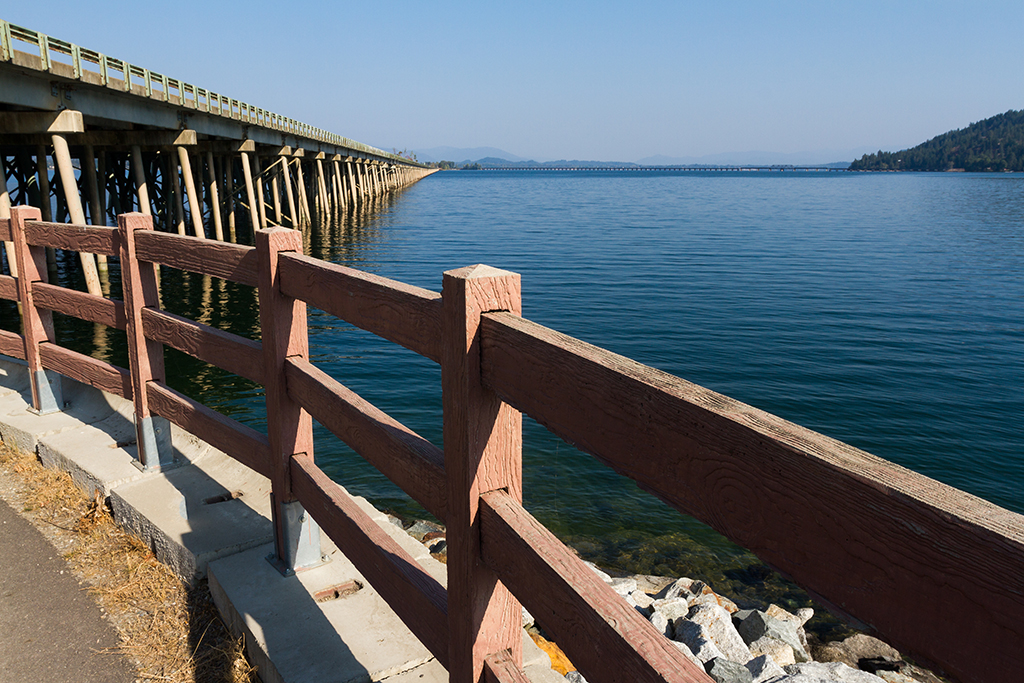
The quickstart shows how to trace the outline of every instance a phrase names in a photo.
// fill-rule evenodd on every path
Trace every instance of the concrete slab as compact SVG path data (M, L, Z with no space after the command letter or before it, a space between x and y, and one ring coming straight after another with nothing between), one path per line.
M273 551L270 544L212 562L209 567L209 586L222 616L236 634L244 634L248 651L264 683L319 681L339 683L363 683L380 680L408 671L431 661L432 657L367 581L334 545L325 539L323 548L332 561L325 565L284 578L264 558ZM347 597L319 603L312 597L316 592L353 580L360 581L362 589ZM417 678L425 683L448 680L446 672L442 678Z
M84 424L90 424L108 417L120 406L124 405L124 399L103 392L94 388L66 378L62 380L64 405L64 411L42 416L30 412L31 398L27 367L20 361L4 357L2 364L3 372L0 376L0 381L5 382L10 390L0 395L0 440L25 451L36 452L39 437L76 428Z
M105 498L118 486L153 476L153 472L144 472L139 469L133 408L129 402L115 410L109 417L91 424L42 436L38 439L37 452L44 466L68 472L79 487L91 497L98 492ZM214 450L211 446L171 423L171 436L176 466L197 462Z
M270 481L219 451L214 450L194 464L118 486L111 491L110 499L116 521L123 527L147 542L161 561L171 566L177 574L187 581L203 576L210 561L272 541L273 533L270 518Z

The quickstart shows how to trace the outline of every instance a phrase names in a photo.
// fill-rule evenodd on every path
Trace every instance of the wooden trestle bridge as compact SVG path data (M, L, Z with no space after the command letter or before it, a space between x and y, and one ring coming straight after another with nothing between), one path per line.
M91 50L0 20L0 218L8 218L11 203L40 207L43 219L82 224L113 225L117 214L136 211L153 216L161 230L219 240L238 241L240 228L250 237L254 229L280 225L302 230L420 179L434 171L407 159ZM89 293L100 294L106 256L80 255ZM16 268L7 244L8 266Z
M906 652L939 665L965 683L1018 682L1024 662L1024 517L792 423L522 318L519 275L479 265L447 272L438 293L304 256L301 228L318 217L422 177L427 171L416 164L86 50L2 23L0 138L19 205L0 217L0 239L8 244L9 274L0 274L0 298L19 302L22 333L0 330L0 352L28 363L34 409L41 413L61 410L60 375L132 400L141 466L154 470L170 460L155 422L174 422L272 481L276 556L286 570L319 560L319 538L302 532L312 516L458 683L522 683L520 602L543 624L592 683L708 683L712 680L522 507L522 417L524 413L681 511L704 521L834 607L866 624ZM440 363L443 424L443 451L364 400L309 361L306 304ZM446 589L376 525L314 462L313 418L383 472L448 527L448 584ZM255 287L260 307L260 341L239 337L161 309L156 270L161 264ZM166 345L264 386L268 434L249 428L168 387L163 357ZM46 249L119 257L123 300L48 283ZM53 331L53 311L127 332L130 368L118 367L61 346ZM244 224L254 229L252 246L218 241ZM58 174L48 179L45 146L53 144ZM90 215L84 213L78 181L84 183ZM75 149L83 172L76 177L70 154ZM19 41L36 50L33 55L11 47ZM56 210L48 200L56 185Z

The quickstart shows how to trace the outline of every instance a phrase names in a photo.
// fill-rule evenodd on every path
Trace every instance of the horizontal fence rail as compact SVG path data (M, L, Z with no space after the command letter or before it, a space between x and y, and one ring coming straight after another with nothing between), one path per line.
M17 208L11 221L0 219L0 239L14 242L22 279L0 275L0 297L22 305L23 333L0 332L0 352L28 361L35 407L46 405L41 373L52 371L135 401L137 427L152 415L169 420L270 479L278 503L302 505L457 681L522 681L518 605L521 600L593 683L639 681L706 683L710 680L522 507L520 410L678 509L707 523L798 582L837 611L863 622L914 656L938 665L961 680L991 683L1015 680L1024 652L1024 517L741 403L524 319L518 315L518 275L479 266L446 273L443 295L303 256L295 233L279 228L261 232L255 248L155 232L149 217L124 215L117 229L40 222L37 210ZM306 303L441 363L445 413L444 452L311 364L305 349ZM322 424L449 526L448 591L405 552L347 495L314 464L311 418ZM155 264L211 275L258 288L263 342L254 341L163 311L155 294ZM167 387L161 362L164 344L267 387L269 435L253 430ZM46 284L41 250L47 246L121 256L126 303ZM52 311L128 331L131 371L63 348L52 334Z

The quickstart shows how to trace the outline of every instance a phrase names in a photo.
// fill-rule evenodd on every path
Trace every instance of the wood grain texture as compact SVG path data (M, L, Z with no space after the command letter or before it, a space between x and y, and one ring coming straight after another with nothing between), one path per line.
M183 270L205 274L252 286L257 284L255 248L224 242L220 242L196 237L151 231L137 237L136 252L140 260L159 263Z
M485 658L484 671L486 683L531 683L524 672L512 659L511 653L503 651L489 656Z
M281 256L280 271L282 292L417 353L437 362L441 359L440 296L436 293L379 276L294 253Z
M126 330L126 316L123 302L94 296L83 292L45 283L34 283L32 289L36 306L77 318L106 325L121 330Z
M443 522L447 515L447 492L444 469L444 455L440 449L367 401L307 361L288 358L284 367L289 395L330 431L417 501L429 512Z
M0 241L8 242L12 242L12 235L10 225L10 218L0 218Z
M509 314L497 313L483 316L483 376L491 388L565 440L590 453L683 512L704 521L837 609L860 620L906 653L939 666L963 681L1009 682L1024 663L1024 517L859 450L693 384ZM970 624L970 639L965 639L962 624Z
M120 248L119 235L116 228L36 221L30 221L25 224L26 235L30 244L110 256L119 256Z
M138 258L136 247L139 236L153 233L153 217L139 213L128 213L117 216L121 247L120 256L129 358L133 388L133 399L137 431L141 429L142 421L151 415L148 405L147 387L154 381L163 382L166 380L162 345L158 342L145 337L141 312L146 308L159 308L159 297L154 264ZM140 447L140 458L147 467L157 464L147 460L155 454L148 453ZM139 431L139 443L144 442Z
M521 311L520 275L479 265L446 272L443 278L443 312L442 389L445 466L448 488L448 515L446 520L451 626L451 666L449 670L452 683L477 683L483 675L485 657L507 649L517 666L522 660L520 604L492 571L480 561L479 497L482 493L503 488L517 500L522 500L522 415L483 385L480 372L480 317L483 312L495 310Z
M165 418L264 476L269 476L269 446L266 436L157 382L151 382L148 387L149 405L153 413Z
M303 507L335 543L414 634L444 667L448 668L449 623L447 609L447 595L443 586L426 572L407 552L366 514L349 495L321 471L307 455L291 458L293 488Z
M143 331L147 337L232 373L261 384L264 378L262 349L260 343L162 310L146 308L142 310Z
M16 333L0 330L0 355L4 355L24 360L25 358L24 338Z
M133 395L130 371L51 343L44 343L39 346L39 352L43 367L57 372L79 382L122 397L131 400Z
M29 245L25 232L25 223L40 219L40 210L34 207L13 207L11 211L10 225L15 252L16 271L20 274L17 279L18 299L21 305L25 358L30 374L33 407L38 410L42 407L43 396L37 383L37 373L43 368L39 354L39 346L45 342L56 343L52 312L36 307L32 292L34 283L45 282L47 273L45 251L43 247Z
M0 299L16 301L18 300L18 290L16 278L6 275L0 275ZM13 251L10 257L14 256Z
M711 679L694 665L667 639L509 495L501 491L493 491L482 495L480 512L483 560L493 568L584 674L592 683L633 683L646 682L711 683Z
M311 415L288 394L284 372L285 359L308 360L307 316L305 303L282 293L279 268L281 253L302 252L302 234L297 231L278 227L256 230L255 237L258 271L258 294L260 309L261 341L263 354L265 398L269 443L272 456L270 477L273 491L272 517L275 530L276 557L286 564L293 557L285 542L290 536L282 506L296 500L291 488L291 458L300 454L314 457L314 446Z

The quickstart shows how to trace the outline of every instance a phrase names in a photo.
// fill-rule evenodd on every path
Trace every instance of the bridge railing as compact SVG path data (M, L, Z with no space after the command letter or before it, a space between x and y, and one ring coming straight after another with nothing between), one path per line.
M360 152L408 164L409 160L376 148L246 103L149 70L54 37L0 20L0 62L10 62L22 67L42 71L66 78L105 87L213 115L225 117ZM30 51L15 49L19 44Z
M520 681L519 602L526 606L591 681L706 681L710 680L521 506L521 411L682 511L702 520L796 581L837 611L854 617L911 654L938 665L963 681L1015 681L1024 654L1024 517L688 382L521 318L518 275L480 266L445 273L442 294L302 256L299 233L279 228L261 231L255 248L155 232L150 217L121 215L118 229L42 223L36 209L18 208L0 227L0 240L14 240L21 279L0 276L0 297L21 302L24 335L0 331L0 353L25 358L33 378L35 408L43 407L45 372L52 371L134 400L137 423L154 416L172 421L270 478L277 501L299 501L456 680ZM309 362L305 333L307 303L442 364L445 452L374 407ZM446 590L384 533L314 463L310 416L316 419L447 525L449 581ZM262 344L160 310L153 265L163 264L257 287L260 299ZM269 434L250 429L166 387L160 345L167 345L265 386ZM57 287L45 281L44 246L121 256L125 303ZM53 335L52 310L128 331L131 369L119 368L58 346Z

